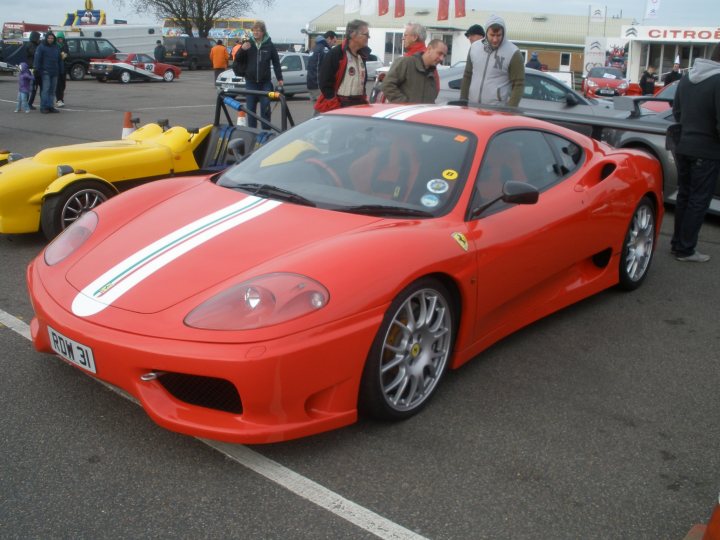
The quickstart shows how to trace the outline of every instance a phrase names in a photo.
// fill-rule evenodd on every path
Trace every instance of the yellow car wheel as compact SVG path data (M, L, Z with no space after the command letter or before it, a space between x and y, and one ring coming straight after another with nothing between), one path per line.
M83 181L71 185L58 194L47 197L43 204L41 211L41 229L46 237L51 240L80 217L84 213L94 208L114 195L111 189L101 183L89 181Z

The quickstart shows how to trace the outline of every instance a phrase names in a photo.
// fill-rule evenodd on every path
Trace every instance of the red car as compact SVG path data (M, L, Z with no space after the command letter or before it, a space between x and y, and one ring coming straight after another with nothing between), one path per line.
M666 86L662 87L659 91L654 94L654 97L670 99L674 99L679 81L676 81ZM668 102L656 101L658 102L649 101L651 102L643 102L642 107L654 112L662 112L668 110L672 105Z
M158 62L152 57L146 54L134 53L115 53L103 59L91 59L88 73L99 81L118 80L123 83L128 83L134 80L171 82L180 76L181 69L175 66Z
M58 354L81 371L130 392L159 425L186 434L241 443L266 443L310 435L354 423L360 411L384 419L402 419L419 412L435 392L447 368L456 369L516 329L609 287L638 288L648 274L663 216L661 167L656 159L641 151L615 149L570 130L522 116L454 106L416 105L376 105L347 108L311 119L263 145L238 164L218 175L157 181L128 191L88 212L56 238L28 267L27 278L35 314L30 329L38 351Z
M628 89L628 83L620 69L612 67L597 67L590 69L582 84L582 91L586 97L612 97L625 95Z

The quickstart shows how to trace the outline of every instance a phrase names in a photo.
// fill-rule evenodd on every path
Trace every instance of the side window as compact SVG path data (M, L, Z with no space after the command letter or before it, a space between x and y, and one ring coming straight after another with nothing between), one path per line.
M69 53L73 55L78 53L78 40L72 39L68 39L67 42Z
M568 140L558 136L550 134L546 134L547 139L559 155L560 165L560 174L564 176L576 170L582 162L583 154L582 149L574 143Z
M85 39L81 41L81 46L83 53L91 55L97 55L97 49L94 41Z
M105 40L98 40L97 43L100 55L103 57L109 56L115 52L115 48L111 45L109 41Z
M541 190L557 181L560 177L555 156L542 132L529 130L514 130L501 133L492 139L486 148L483 160L475 184L475 193L474 206L487 202L502 195L503 185L509 181L526 182ZM497 204L498 210L504 206Z
M541 85L543 89L544 96L545 101L552 101L559 102L567 100L567 94L566 90L559 85L552 82L546 79L541 80Z
M291 55L286 55L281 62L281 66L285 66L284 67L283 71L299 71L302 69L302 65L301 60L299 56Z

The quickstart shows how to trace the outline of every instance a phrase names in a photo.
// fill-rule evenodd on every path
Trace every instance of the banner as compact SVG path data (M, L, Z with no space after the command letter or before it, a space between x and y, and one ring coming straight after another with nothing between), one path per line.
M606 6L590 5L590 22L604 22L606 17Z
M378 5L378 15L382 16L388 13L389 9L389 0L379 0Z
M378 4L378 0L360 0L360 14L364 16L371 16L377 13Z
M403 0L396 0L395 2L395 6L394 15L396 18L405 16L405 1Z
M465 0L455 0L455 17L458 18L464 17L466 16L465 5Z
M644 19L650 19L657 18L660 4L660 0L647 0L645 14Z
M344 11L346 14L359 12L360 8L360 0L345 0L345 7Z
M437 20L448 20L449 12L449 0L439 0Z

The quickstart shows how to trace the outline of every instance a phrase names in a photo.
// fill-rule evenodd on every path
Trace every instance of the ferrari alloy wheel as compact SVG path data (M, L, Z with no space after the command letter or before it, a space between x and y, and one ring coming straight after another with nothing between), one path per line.
M70 186L60 193L47 198L44 202L41 209L41 230L48 239L52 239L75 221L86 212L94 208L111 197L113 193L110 188L95 182L80 182Z
M129 83L131 80L131 74L127 71L123 71L120 75L120 81L125 84Z
M362 377L360 395L360 409L378 418L394 420L411 417L424 406L436 389L445 371L453 347L456 324L456 315L450 294L446 287L436 280L423 279L410 286L392 302L371 348Z
M651 200L644 196L636 208L626 234L622 251L619 270L619 276L620 286L627 290L633 290L640 286L647 274L654 253L656 229L655 216L655 208Z
M163 74L163 78L164 82L171 82L174 80L175 76L173 71L169 69Z

